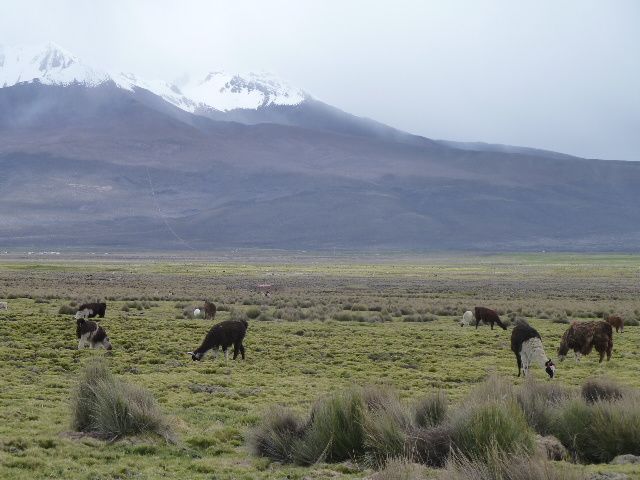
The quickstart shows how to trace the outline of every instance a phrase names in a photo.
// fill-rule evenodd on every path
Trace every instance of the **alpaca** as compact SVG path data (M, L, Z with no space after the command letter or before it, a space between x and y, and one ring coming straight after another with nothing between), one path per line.
M245 357L245 350L242 342L245 336L248 325L247 320L227 320L217 324L212 327L207 334L199 347L194 352L187 352L192 358L193 361L200 361L209 350L214 350L216 355L219 348L221 346L225 356L225 362L228 358L227 350L229 346L234 345L234 353L233 360L237 358L238 353L240 353L244 361Z
M518 376L520 376L522 369L522 375L526 377L531 364L538 364L543 367L550 378L553 378L555 373L555 366L551 360L546 356L539 333L524 320L519 320L516 324L512 332L511 339L511 348L516 357L518 369Z
M559 359L563 361L569 350L574 350L576 361L579 361L579 355L588 355L594 347L600 356L599 363L603 361L605 354L607 355L607 361L611 359L613 344L613 331L611 325L604 321L598 321L580 322L574 321L569 328L564 332L558 351Z

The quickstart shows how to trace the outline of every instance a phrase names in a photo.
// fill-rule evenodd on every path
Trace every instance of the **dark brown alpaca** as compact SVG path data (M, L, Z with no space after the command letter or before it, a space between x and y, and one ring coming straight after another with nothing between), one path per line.
M614 315L610 315L606 317L605 321L609 324L614 328L615 328L616 332L623 332L624 330L624 323L623 319L619 316Z
M496 311L485 307L475 307L476 330L480 321L482 321L486 324L490 324L492 330L495 322L503 329L505 330L508 328L502 322L499 317Z
M202 318L209 319L214 319L216 312L216 305L211 302L204 300L204 305L202 309L204 313L204 317Z
M562 337L558 353L560 360L563 361L569 350L574 350L577 362L579 359L579 355L588 355L594 347L600 355L599 363L603 361L605 354L607 355L607 360L611 359L613 344L612 333L612 329L611 325L604 321L575 322L575 320Z

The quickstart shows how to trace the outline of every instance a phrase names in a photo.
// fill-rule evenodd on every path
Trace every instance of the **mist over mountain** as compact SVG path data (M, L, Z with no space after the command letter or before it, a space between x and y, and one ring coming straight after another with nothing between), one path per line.
M305 91L269 74L240 74L220 72L213 65L204 77L191 80L181 87L159 80L142 79L132 73L114 73L87 63L53 43L32 47L0 47L0 245L10 247L157 249L211 249L237 247L326 249L488 250L636 250L640 244L640 163L590 160L537 149L499 145L438 141L406 133L370 119L357 117L318 100Z

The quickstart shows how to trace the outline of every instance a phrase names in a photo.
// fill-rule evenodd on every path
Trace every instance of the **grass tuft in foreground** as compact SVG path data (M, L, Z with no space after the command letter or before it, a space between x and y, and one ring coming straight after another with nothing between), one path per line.
M143 388L127 383L114 377L108 369L106 362L103 358L94 357L87 362L81 374L77 385L73 391L71 399L72 427L75 431L86 432L112 441L130 435L153 433L159 435L169 442L174 442L174 436L169 423L160 411L152 394Z
M539 456L531 455L525 452L507 453L503 452L497 448L491 448L484 458L470 458L463 455L456 454L452 456L446 467L437 477L441 480L585 480L584 475L572 469L563 468L550 462Z
M446 465L459 478L477 478L464 472L477 470L478 478L521 478L509 469L521 462L520 468L531 468L536 474L530 478L550 479L561 478L540 459L536 459L536 434L555 436L576 460L599 463L608 462L617 455L640 452L640 404L635 393L618 387L608 380L591 381L585 384L582 397L577 391L550 382L544 383L528 380L518 388L492 374L449 413L445 395L436 393L408 406L388 387L352 387L322 398L314 406L307 421L303 422L290 412L280 411L266 415L253 433L251 443L254 453L282 462L308 465L323 461L331 463L352 459L376 467L383 467L391 459L401 459L440 469Z

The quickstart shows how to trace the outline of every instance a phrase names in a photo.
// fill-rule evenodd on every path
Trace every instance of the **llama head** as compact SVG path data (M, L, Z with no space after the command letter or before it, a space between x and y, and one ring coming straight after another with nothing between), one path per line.
M83 318L85 319L89 317L88 316L92 314L94 312L90 309L86 308L85 309L77 311L74 318L77 320Z
M112 350L112 344L111 344L108 336L102 340L102 346L107 350Z
M554 363L549 359L545 362L545 370L547 374L548 374L550 378L553 378L555 373L556 368Z
M562 342L558 350L558 357L560 361L560 362L564 361L569 350L569 349L565 342Z
M200 361L204 355L204 353L200 352L187 352L188 355L190 355L193 361Z

